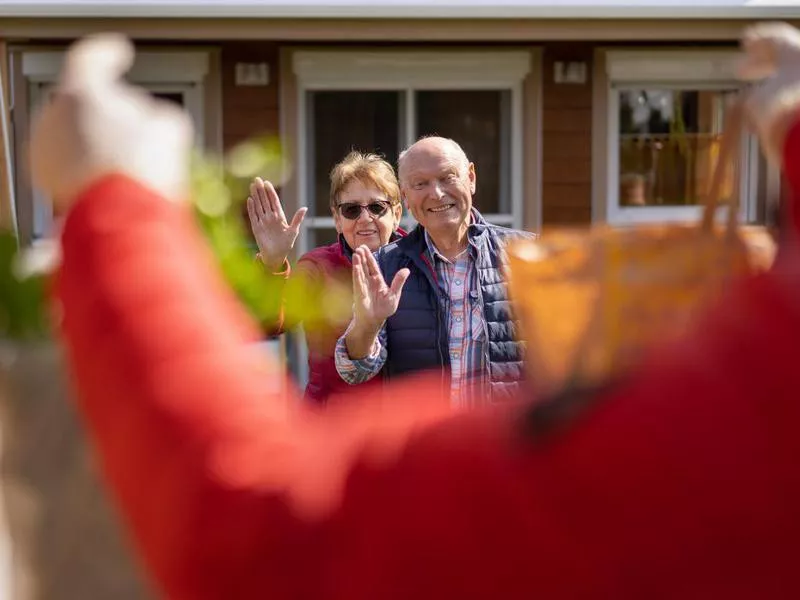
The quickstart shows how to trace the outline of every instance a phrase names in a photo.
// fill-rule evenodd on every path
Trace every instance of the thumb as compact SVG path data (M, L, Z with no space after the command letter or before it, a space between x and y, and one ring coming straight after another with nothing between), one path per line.
M60 79L62 89L78 89L103 87L116 84L133 63L135 54L133 46L129 39L122 35L113 33L104 33L85 37L74 44L68 51Z
M308 210L307 207L303 207L298 209L291 220L290 227L295 230L299 230L300 226L303 221Z
M760 56L746 55L738 58L735 64L735 71L737 78L743 81L760 81L772 75L775 71L777 66L771 58Z
M397 272L392 281L391 285L391 289L393 293L399 296L404 286L404 285L410 274L410 270L408 268L404 268Z

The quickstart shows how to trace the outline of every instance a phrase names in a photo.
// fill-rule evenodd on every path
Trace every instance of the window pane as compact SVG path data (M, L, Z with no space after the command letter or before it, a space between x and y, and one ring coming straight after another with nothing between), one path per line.
M620 171L619 202L621 206L681 206L701 204L708 193L719 150L726 103L733 91L708 90L641 89L619 90L619 159ZM734 172L730 169L723 190L723 200L729 199L734 190Z
M463 90L459 91L420 91L416 93L417 136L436 135L451 138L460 144L471 161L475 164L477 177L477 188L475 196L475 205L482 213L511 213L510 182L510 101L511 95L509 90Z
M331 169L352 150L382 154L395 168L399 147L400 93L392 91L324 91L326 92L308 92L309 122L309 190L311 197L309 203L312 214L319 216L330 216L329 201L329 177Z
M184 107L184 94L181 92L151 92L152 96L156 98L170 102L182 108Z

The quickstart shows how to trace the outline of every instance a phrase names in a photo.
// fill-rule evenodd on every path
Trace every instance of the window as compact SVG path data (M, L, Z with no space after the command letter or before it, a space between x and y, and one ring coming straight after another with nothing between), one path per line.
M607 126L605 219L613 223L671 221L686 221L699 218L717 161L727 105L741 87L733 75L734 53L726 51L611 51L606 54L605 69L608 97ZM757 219L759 198L759 175L766 176L759 164L757 142L751 135L744 135L737 157L737 168L729 170L723 189L723 202L739 198L740 219L745 222Z
M307 164L308 193L310 214L318 218L311 230L310 248L335 241L336 235L329 207L329 177L331 169L352 149L382 154L392 165L396 165L400 141L398 124L400 112L400 94L392 91L312 91L306 92L306 99L308 130L308 148L314 150L306 156Z
M336 239L329 207L329 172L352 149L382 153L395 168L400 151L423 135L439 135L455 139L475 164L478 178L474 204L492 223L522 227L521 153L522 149L521 103L522 83L530 68L530 53L514 51L490 52L402 52L386 51L364 52L308 52L294 53L293 66L297 78L300 104L299 119L300 141L297 154L299 203L310 207L309 214L304 223L308 230L298 241L301 252ZM415 224L407 213L402 224L408 228Z
M155 96L177 104L186 110L192 118L195 129L195 140L198 145L204 145L204 85L209 66L208 52L145 52L137 53L135 63L126 76L127 80L146 89ZM58 76L64 53L60 52L29 51L22 54L21 70L27 84L29 115L37 105L45 100ZM31 216L23 235L34 241L50 234L52 219L51 203L37 191L33 189ZM19 210L20 215L27 211Z

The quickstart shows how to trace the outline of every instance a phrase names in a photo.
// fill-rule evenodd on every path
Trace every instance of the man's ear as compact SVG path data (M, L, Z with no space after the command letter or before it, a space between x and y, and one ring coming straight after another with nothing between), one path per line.
M470 184L470 192L474 195L476 191L476 173L474 163L470 162L468 168L468 177Z
M402 203L398 203L392 206L392 208L396 222L397 227L402 219L403 207Z

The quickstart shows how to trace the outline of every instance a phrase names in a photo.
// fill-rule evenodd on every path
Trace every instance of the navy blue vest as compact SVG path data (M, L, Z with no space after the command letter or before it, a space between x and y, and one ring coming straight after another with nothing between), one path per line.
M397 312L386 321L388 357L383 370L384 377L389 378L415 371L438 368L443 371L443 386L449 386L448 324L446 314L446 304L449 300L436 283L434 268L427 257L427 247L422 226L417 226L407 237L383 247L375 254L385 280L389 283L400 269L409 267L410 275L403 289ZM517 339L518 325L512 314L507 288L502 272L506 264L505 245L511 238L533 238L534 234L491 225L473 208L473 221L467 233L475 247L470 249L476 262L478 281L477 291L483 307L488 333L486 363L489 369L490 392L494 401L513 397L524 377L525 343Z

